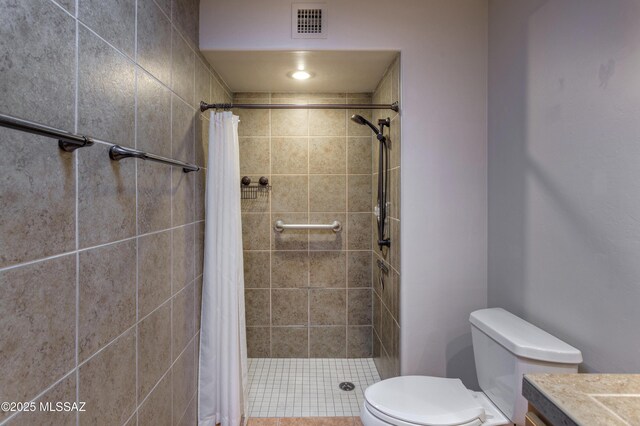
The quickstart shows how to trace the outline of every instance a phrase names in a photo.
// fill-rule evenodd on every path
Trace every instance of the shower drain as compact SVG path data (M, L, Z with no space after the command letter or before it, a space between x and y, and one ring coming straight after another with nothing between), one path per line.
M343 382L339 384L339 388L344 391L351 391L355 389L355 385L353 383L349 382Z

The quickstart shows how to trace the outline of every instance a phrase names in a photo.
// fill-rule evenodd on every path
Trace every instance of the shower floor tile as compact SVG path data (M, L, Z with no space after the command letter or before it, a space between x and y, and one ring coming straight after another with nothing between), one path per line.
M251 358L249 362L249 417L272 417L359 416L361 406L363 402L363 391L370 385L381 380L372 359L295 359ZM351 382L356 386L352 391L345 391L339 388L340 382Z

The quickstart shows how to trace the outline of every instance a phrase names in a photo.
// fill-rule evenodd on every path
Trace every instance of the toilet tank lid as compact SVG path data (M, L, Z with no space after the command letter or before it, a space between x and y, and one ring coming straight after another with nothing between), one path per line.
M470 315L471 324L517 356L534 360L566 364L580 364L582 360L582 355L580 351L552 335L520 318L501 308L491 308L474 311Z

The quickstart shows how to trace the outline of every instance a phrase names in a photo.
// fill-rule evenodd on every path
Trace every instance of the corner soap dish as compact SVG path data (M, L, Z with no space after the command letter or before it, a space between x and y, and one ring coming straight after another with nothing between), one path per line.
M258 184L251 184L251 179L247 176L243 176L241 180L241 199L257 199L259 194L262 197L267 196L270 191L272 187L269 183L268 178L263 176L259 178Z

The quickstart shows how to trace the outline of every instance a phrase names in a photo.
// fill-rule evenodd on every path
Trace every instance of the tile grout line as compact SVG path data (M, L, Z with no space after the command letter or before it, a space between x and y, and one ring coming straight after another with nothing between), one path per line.
M311 240L311 230L307 230L307 262L306 278L307 308L307 358L311 358L311 300L312 292L310 288L310 281L311 260L310 256ZM307 147L307 171L306 175L307 185L307 209L306 213L307 217L307 223L311 223L311 192L310 179L311 171L310 164L311 156L310 135L311 131L310 126L310 110L306 110L306 123L307 133L306 137ZM309 103L308 95L307 93L304 103Z
M75 240L75 270L76 274L75 287L75 382L76 402L80 402L80 386L79 363L79 338L80 282L80 265L79 244L79 160L80 153L77 149L74 156L75 162ZM77 18L80 0L75 0L75 55L75 82L74 105L74 132L78 133L79 74L79 23ZM76 412L76 426L80 425L80 411Z
M139 398L139 331L138 327L139 321L139 267L140 263L139 254L139 239L136 238L135 242L136 256L135 296L135 318L136 318L134 339L135 343L135 408L132 417L136 416L136 425L138 420ZM138 79L139 71L137 65L134 70L134 147L138 148ZM139 161L134 162L135 208L135 230L136 237L139 233L139 213L138 209L139 203L138 178L139 166ZM134 62L138 64L138 0L134 0Z

